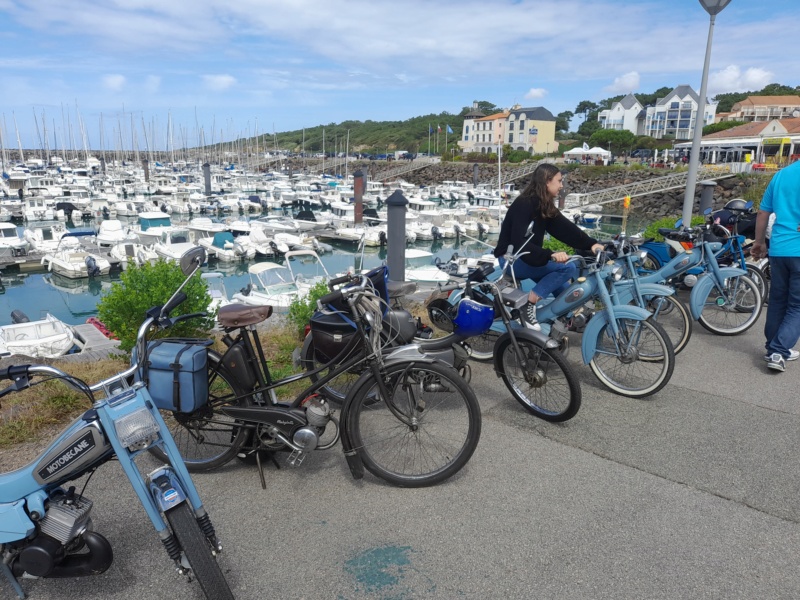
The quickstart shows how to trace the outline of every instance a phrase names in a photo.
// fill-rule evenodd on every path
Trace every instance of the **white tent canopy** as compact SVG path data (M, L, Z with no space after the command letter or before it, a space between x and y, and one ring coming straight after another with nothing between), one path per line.
M564 157L589 156L594 156L607 157L611 154L609 151L599 147L595 147L590 149L585 150L579 147L568 151L564 153Z

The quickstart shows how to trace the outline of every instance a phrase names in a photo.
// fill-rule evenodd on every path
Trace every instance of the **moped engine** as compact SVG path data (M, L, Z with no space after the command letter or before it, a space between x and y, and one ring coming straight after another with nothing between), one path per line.
M26 575L36 577L74 577L103 573L113 562L113 553L109 542L101 535L92 531L90 513L92 502L88 499L74 493L74 487L67 492L60 494L50 500L45 516L39 521L37 534L16 556L11 566L15 576Z

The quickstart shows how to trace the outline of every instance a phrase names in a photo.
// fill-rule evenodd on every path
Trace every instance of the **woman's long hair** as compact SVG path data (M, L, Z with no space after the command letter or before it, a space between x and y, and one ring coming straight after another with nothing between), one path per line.
M544 218L553 218L558 214L558 210L555 204L555 198L551 197L547 190L547 185L560 170L552 164L548 163L540 164L535 170L530 182L520 195L527 196L535 196L539 201L540 216Z

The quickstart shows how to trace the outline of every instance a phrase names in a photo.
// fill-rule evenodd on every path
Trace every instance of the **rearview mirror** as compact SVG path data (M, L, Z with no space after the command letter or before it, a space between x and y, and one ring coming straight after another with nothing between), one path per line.
M188 276L201 266L206 262L207 256L205 248L199 246L195 246L184 253L180 259L180 267L184 275Z

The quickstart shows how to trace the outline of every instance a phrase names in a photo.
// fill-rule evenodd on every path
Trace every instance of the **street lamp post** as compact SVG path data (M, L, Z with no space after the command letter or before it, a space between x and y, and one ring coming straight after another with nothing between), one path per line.
M684 227L690 227L696 185L699 162L700 146L703 127L708 75L712 42L714 24L716 16L729 4L731 0L699 0L701 5L710 16L707 44L700 91L692 143L682 215Z
M546 159L549 158L549 142L547 142L546 145Z

